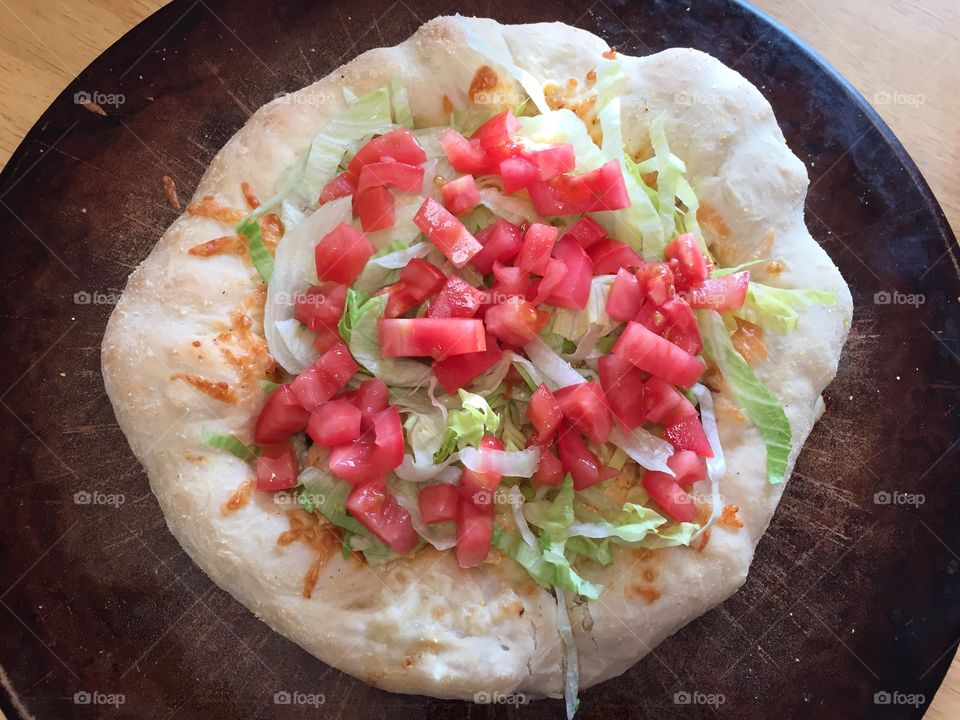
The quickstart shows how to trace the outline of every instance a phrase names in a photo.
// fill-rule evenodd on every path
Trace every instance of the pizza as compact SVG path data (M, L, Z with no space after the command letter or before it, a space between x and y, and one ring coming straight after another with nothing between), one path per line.
M274 100L257 111L213 159L190 203L131 276L102 341L102 374L120 425L142 464L171 531L201 569L267 624L332 666L386 690L468 700L500 692L565 698L572 716L579 690L621 674L674 631L730 596L745 581L757 543L771 520L797 455L824 406L820 395L834 376L851 320L852 301L843 277L804 225L807 170L786 144L769 104L747 80L707 54L679 47L641 58L621 54L587 31L556 23L514 25L461 16L435 18L398 46L368 51L310 86Z

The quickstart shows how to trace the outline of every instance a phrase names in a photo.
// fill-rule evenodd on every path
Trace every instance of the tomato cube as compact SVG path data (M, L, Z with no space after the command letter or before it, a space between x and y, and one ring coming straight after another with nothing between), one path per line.
M298 484L298 474L299 470L295 452L291 442L287 441L282 443L263 446L261 455L256 462L256 486L258 490L274 491L293 488Z
M345 502L346 509L369 531L397 553L402 555L413 551L419 544L419 538L412 524L411 516L407 510L400 506L395 497L387 491L382 483L377 480L356 485Z
M439 293L428 308L426 314L426 318L471 318L475 316L484 299L484 293L474 287L458 276L453 275L448 277Z
M555 306L576 309L585 309L589 297L593 272L592 264L585 250L570 236L566 235L557 242L554 252L554 256L563 263L566 269L566 275L563 282L553 289L546 299L547 303Z
M605 308L608 315L619 322L627 322L635 319L644 301L644 295L636 276L625 269L621 268L617 274L608 296Z
M358 178L348 172L343 172L335 177L325 185L321 191L318 202L321 205L338 198L353 195L357 188L358 182Z
M557 238L558 231L555 227L539 223L534 223L529 226L524 236L520 252L516 259L515 265L525 270L542 276L546 274L547 266Z
M253 434L254 441L259 444L268 444L279 443L289 439L293 434L305 429L311 413L301 405L296 395L289 384L283 384L276 388L269 396L258 417Z
M426 198L414 218L414 222L427 237L457 268L461 268L484 248L467 230L460 221L441 205L431 198Z
M551 441L563 417L560 405L554 395L545 384L540 384L532 395L526 413L537 432L536 440L537 444L546 444Z
M486 349L485 334L482 321L477 319L451 318L442 319L426 318L415 318L411 319L383 319L378 323L382 357L407 357L428 356L438 359L466 353L482 352Z
M460 388L464 388L477 377L490 369L501 360L503 353L493 336L486 336L486 350L480 352L457 355L433 362L433 369L436 376L441 385L448 394L455 394Z
M493 530L493 508L480 508L469 502L460 502L458 507L456 557L461 568L468 568L480 566L488 553L491 546Z
M514 259L519 252L522 245L522 233L518 227L502 219L497 219L494 223L482 229L477 233L476 238L481 244L482 248L470 261L473 266L482 273L487 274L491 272L495 261L507 263Z
M689 388L699 379L705 369L704 361L691 355L669 341L657 335L637 322L629 322L613 348L613 353L623 357L638 367L675 385Z
M484 322L488 331L502 341L511 345L522 345L536 338L549 319L549 313L538 311L530 302L515 296L510 296L500 303L492 306L486 311Z
M556 391L555 397L564 418L571 426L597 444L606 443L612 428L611 417L602 388L598 383L592 381L567 386Z
M360 435L361 411L352 403L347 400L331 400L322 404L313 411L307 426L307 433L317 445L327 447L343 444L354 440Z
M356 154L348 164L348 172L356 176L360 174L362 166L379 162L386 158L411 165L420 165L426 161L426 154L419 142L409 129L402 127L368 141Z
M315 250L315 259L318 279L337 282L346 285L351 285L357 278L367 262L374 253L374 248L363 234L346 223L341 223L319 241Z
M459 495L456 488L452 485L442 483L421 488L419 492L419 504L421 515L425 523L432 523L454 521L458 518Z

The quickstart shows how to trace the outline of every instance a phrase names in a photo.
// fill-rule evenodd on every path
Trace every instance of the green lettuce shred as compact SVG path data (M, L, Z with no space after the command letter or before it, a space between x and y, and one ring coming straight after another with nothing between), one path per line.
M258 219L252 218L243 222L237 226L237 232L246 238L249 252L252 262L265 283L269 283L274 267L274 258L264 243L261 233Z
M394 121L397 125L404 126L411 130L414 130L414 122L407 91L401 77L393 76L390 82L390 95Z
M810 289L785 289L749 282L746 301L743 307L733 311L734 315L761 327L766 331L781 334L793 332L797 326L799 318L797 308L812 305L832 305L836 303L836 298L833 292Z
M261 451L258 446L245 444L234 435L220 434L205 429L201 429L201 441L214 448L224 450L230 453L239 459L247 461L251 461L260 456Z
M434 463L442 463L457 449L462 449L467 446L477 447L484 435L495 433L500 426L500 417L490 406L484 397L462 389L458 391L463 409L448 412L447 423L439 449L434 453Z

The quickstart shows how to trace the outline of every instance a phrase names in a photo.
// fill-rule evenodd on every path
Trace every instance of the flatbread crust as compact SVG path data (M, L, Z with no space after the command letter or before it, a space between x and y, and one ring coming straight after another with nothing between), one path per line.
M516 564L494 552L483 568L461 571L451 553L425 552L377 569L340 557L339 544L321 528L288 532L307 515L289 516L268 494L255 492L233 512L222 505L253 474L249 465L200 442L201 428L247 436L266 395L256 383L273 366L261 334L264 288L248 259L236 254L190 255L189 248L233 232L231 224L187 213L176 220L133 274L108 326L103 344L103 377L119 422L146 472L173 535L211 578L276 630L329 664L386 690L471 700L478 691L562 695L561 656L554 597L534 584ZM746 79L708 55L689 49L673 49L643 58L623 57L630 81L623 99L624 138L630 152L640 151L650 119L662 114L672 150L687 163L688 177L704 205L701 217L709 244L726 266L761 257L778 260L781 268L755 268L753 278L776 286L833 290L838 305L805 309L797 332L766 338L770 358L754 368L783 403L795 436L791 465L818 415L820 393L833 377L851 320L852 300L840 273L804 226L803 206L808 180L804 165L788 149L768 103ZM558 23L504 26L491 20L443 18L430 21L400 46L368 51L312 86L262 107L217 155L195 191L194 202L209 194L226 207L245 208L240 184L246 180L261 197L269 197L282 170L295 161L330 116L344 109L341 84L362 95L402 75L418 125L444 124L451 103L461 108L484 59L465 46L462 21L505 39L518 65L563 90L570 105L591 93L587 76L608 48L596 35ZM737 504L743 527L715 523L705 547L619 552L612 567L585 567L584 575L607 586L600 600L590 604L569 603L585 687L622 673L668 635L731 595L744 581L758 541L770 521L784 487L767 484L764 446L758 433L724 394L715 396L728 470L720 485L724 504ZM489 91L521 92L499 67L483 86ZM303 597L309 572L317 578L310 597Z

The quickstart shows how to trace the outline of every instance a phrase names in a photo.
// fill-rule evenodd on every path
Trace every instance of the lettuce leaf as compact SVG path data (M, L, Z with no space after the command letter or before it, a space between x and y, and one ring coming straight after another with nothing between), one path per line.
M247 461L255 460L261 453L260 447L253 445L247 445L234 435L221 434L210 431L203 428L200 434L201 441L211 447L229 452L239 459Z
M810 289L787 289L768 286L751 281L748 286L747 297L744 306L734 311L734 315L761 327L766 331L782 334L790 333L796 329L799 318L796 308L818 304L831 305L836 303L835 293Z
M412 259L423 258L435 249L432 244L423 242L409 246L401 240L396 240L374 256L369 260L353 285L353 289L372 294L395 281L396 272L405 267Z
M238 233L246 238L249 254L254 266L265 283L269 283L274 269L274 257L264 244L258 221L255 217L240 223L236 228Z
M714 310L697 311L699 325L704 343L704 352L718 367L740 407L761 433L766 447L768 481L772 484L782 482L785 476L791 448L792 431L784 410L776 396L760 382L747 363L734 347L724 325L722 317Z
M407 91L401 77L393 76L390 82L390 95L394 121L397 125L406 127L412 130L414 129L414 122Z
M490 406L484 397L460 389L458 392L461 399L462 409L454 410L449 413L440 446L434 455L434 463L442 463L457 449L462 449L468 446L477 447L485 434L497 432L500 422L500 417Z

